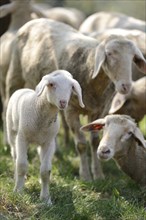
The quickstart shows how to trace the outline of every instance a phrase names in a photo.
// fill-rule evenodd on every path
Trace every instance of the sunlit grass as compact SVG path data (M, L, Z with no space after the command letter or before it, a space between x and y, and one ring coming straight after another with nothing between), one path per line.
M39 199L40 188L39 177L39 166L40 164L36 149L33 145L29 151L29 163L28 176L26 182L24 191L20 194L13 193L14 182L13 175L13 170L14 168L12 159L10 155L10 150L2 145L2 132L0 135L0 179L0 219L16 220L20 219L33 220L48 220L114 220L146 220L146 189L142 189L128 177L118 169L114 161L110 161L102 164L104 172L106 177L105 180L86 182L79 180L78 170L79 158L74 149L73 141L71 138L69 146L65 147L63 136L63 132L62 129L58 137L58 147L53 160L50 189L53 205L50 207L43 205ZM144 122L142 122L142 127Z

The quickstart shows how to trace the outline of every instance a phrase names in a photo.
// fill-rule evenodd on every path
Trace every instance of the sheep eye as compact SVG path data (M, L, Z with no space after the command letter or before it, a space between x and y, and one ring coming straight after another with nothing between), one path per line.
M54 84L52 83L49 84L50 87L54 87Z
M110 52L105 53L108 55L106 56L112 56L112 53Z
M129 130L128 135L131 136L132 134L131 130L130 132Z

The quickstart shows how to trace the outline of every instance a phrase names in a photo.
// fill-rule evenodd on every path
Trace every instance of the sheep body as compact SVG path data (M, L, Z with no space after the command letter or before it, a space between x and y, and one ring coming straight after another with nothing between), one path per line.
M44 76L36 88L36 91L29 89L21 89L16 91L11 97L8 104L7 112L6 116L8 139L9 143L11 147L11 153L15 162L15 191L21 191L24 184L24 177L26 173L27 169L27 152L28 144L32 143L37 144L40 148L40 159L41 163L40 172L42 185L41 189L40 198L44 200L49 204L51 203L48 187L49 178L52 164L52 158L55 151L55 138L58 132L59 128L59 122L57 116L59 109L63 110L67 107L72 91L74 90L78 96L79 100L81 106L84 107L82 100L81 90L80 86L76 80L74 80L69 72L61 70L58 70L48 75Z
M75 97L71 98L70 104L65 112L66 119L75 136L75 141L76 147L81 159L80 170L80 176L84 179L91 179L86 152L86 140L84 134L79 130L80 126L79 114L83 114L88 115L89 120L99 117L104 108L105 103L109 101L112 97L114 92L113 82L119 92L126 93L130 90L132 73L131 68L133 60L139 68L144 72L146 62L142 54L136 46L130 41L122 37L115 37L113 36L98 44L97 40L79 33L78 31L69 26L62 23L47 19L38 19L29 22L20 29L17 35L10 68L9 68L7 80L7 100L9 96L16 88L21 76L25 83L25 87L34 88L38 82L42 75L46 74L47 71L51 72L56 68L68 70L81 85L83 92L83 97L86 108L83 109L78 106L77 101ZM96 148L93 137L92 141L92 145L95 145L92 149L93 159L93 172L94 178L99 178L101 175L97 159L94 156L93 152ZM114 48L117 51L114 55ZM112 52L112 56L110 56L110 52Z
M95 31L103 31L107 29L116 28L131 29L135 29L140 30L144 32L146 31L146 25L145 21L140 20L133 17L128 16L120 13L114 13L106 12L102 11L104 12L98 12L93 14L86 18L79 28L80 32L85 33L91 33Z
M84 131L95 131L99 130L103 128L103 136L99 144L97 152L98 157L102 160L108 160L112 158L114 159L119 167L123 171L134 180L142 186L146 186L146 142L140 130L137 126L132 118L126 115L109 115L104 118L96 120L91 123L86 125L81 128Z
M78 29L81 24L84 20L85 18L85 14L81 11L79 9L73 8L58 7L50 8L46 7L48 8L42 8L43 12L47 18L62 22L67 24L77 29ZM38 6L39 9L39 4L37 4L35 5Z

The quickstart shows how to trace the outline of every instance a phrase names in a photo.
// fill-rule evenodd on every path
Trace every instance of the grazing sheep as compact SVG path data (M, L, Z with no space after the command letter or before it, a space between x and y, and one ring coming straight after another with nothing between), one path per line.
M80 83L83 91L83 98L86 108L82 109L77 105L77 101L74 96L71 100L69 106L65 112L66 120L74 135L76 148L80 156L81 161L80 166L80 175L84 180L91 179L86 149L87 149L87 143L84 134L80 130L81 125L79 118L79 114L87 115L90 122L91 121L99 117L103 110L106 103L110 101L114 93L114 87L112 82L114 82L117 91L123 93L127 93L130 91L131 83L131 77L132 73L131 68L133 61L139 69L144 72L146 68L146 62L141 52L133 42L122 37L112 36L99 44L97 40L79 33L79 32L71 27L60 22L41 18L29 22L22 27L18 32L12 57L7 79L7 100L10 96L18 88L18 84L21 76L25 83L25 87L34 88L44 73L45 75L48 70L50 72L57 68L61 69L65 69L72 73L74 78ZM102 171L95 155L97 145L96 142L97 138L93 132L92 139L92 144L91 148L92 154L92 171L94 179L102 177Z
M124 114L129 115L137 121L135 122L139 122L143 118L146 113L146 77L143 77L138 80L133 82L131 91L127 94L124 94L116 93L112 101L111 106L109 112L109 114Z
M50 204L51 200L49 194L48 185L52 163L52 159L55 149L55 138L58 132L59 128L59 122L57 116L59 110L63 110L67 108L70 97L73 91L77 94L80 106L84 107L82 100L81 88L78 82L72 78L71 74L64 70L57 70L52 73L45 75L37 86L36 91L29 89L21 89L16 91L11 97L9 101L6 116L8 139L11 149L11 153L15 162L15 186L14 191L21 191L24 184L24 179L26 174L27 168L27 152L28 146L31 142L40 146L40 157L41 165L40 170L41 182L42 186L41 189L40 198Z
M97 31L103 31L107 29L116 28L131 29L135 29L140 30L144 32L146 32L146 25L145 21L140 20L133 17L128 16L124 14L118 13L104 12L98 12L93 14L86 18L79 28L80 32L87 34L87 33L91 33Z
M137 126L132 118L126 115L109 115L104 118L96 120L89 124L82 127L81 130L86 131L95 131L99 130L103 128L103 136L99 144L97 152L98 157L102 160L106 161L112 158L116 161L117 165L129 176L138 183L142 185L146 186L146 142L140 130Z
M7 31L1 36L0 43L0 50L1 54L0 61L0 94L2 101L3 109L4 107L3 121L5 121L5 101L6 97L5 90L5 82L11 58L11 55L15 37L18 30L18 29L31 19L31 13L34 12L40 15L41 12L37 9L36 11L36 9L31 2L31 0L11 0L11 3L7 4L4 5L0 7L0 19L8 14L11 14L11 19L9 27ZM4 140L5 144L7 142L6 137L7 136L4 136ZM5 130L5 122L4 124L4 132Z

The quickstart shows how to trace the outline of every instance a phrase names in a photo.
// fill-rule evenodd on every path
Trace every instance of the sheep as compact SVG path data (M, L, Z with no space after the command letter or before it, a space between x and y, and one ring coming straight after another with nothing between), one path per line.
M14 191L19 192L22 190L27 169L27 151L29 143L33 143L40 146L40 158L41 164L40 168L41 184L41 188L40 199L45 201L47 204L51 204L51 199L49 193L48 187L48 183L50 178L50 173L52 165L52 158L55 151L55 138L59 130L58 111L67 108L70 97L73 91L75 92L78 97L79 103L82 108L84 107L82 100L81 88L78 82L72 78L72 75L68 71L62 70L57 70L49 74L45 75L37 86L35 91L27 88L21 89L16 91L11 97L9 101L7 110L6 115L6 121L7 127L8 139L11 149L11 153L15 163L15 186Z
M5 109L5 100L6 96L5 91L5 83L6 77L10 62L12 50L16 33L21 26L22 26L31 19L31 13L34 12L38 14L43 16L43 14L37 9L35 7L31 2L31 0L11 0L11 3L7 4L4 5L0 7L0 18L1 18L9 14L11 14L11 19L10 24L7 31L1 36L0 43L0 50L1 54L0 63L0 93L2 101L3 108ZM4 122L5 120L5 111L4 109L3 120ZM5 135L4 140L5 144L7 139ZM4 124L4 132L5 130L5 122Z
M2 18L0 18L0 36L5 33L8 28L9 24L10 24L10 20L11 16L9 15L6 16ZM5 4L6 4L11 2L8 0L1 0L0 2L0 6L4 5Z
M83 33L91 33L95 31L99 31L99 32L103 31L107 29L116 28L131 29L135 29L140 30L144 32L146 32L146 25L145 21L128 16L124 14L118 13L114 13L101 11L93 14L86 18L79 28L79 31Z
M99 32L98 31L88 34L88 36L95 37L93 38L97 39L99 43L111 35L123 36L133 41L141 51L142 52L144 57L146 57L146 44L145 46L146 33L143 32L139 30L129 30L117 28L112 28L114 29L109 29ZM133 62L132 69L133 77L132 77L134 81L142 77L143 76L141 72L135 67L134 63Z
M140 30L133 29L129 30L121 28L110 28L112 29L108 29L101 31L96 31L88 34L88 36L94 37L96 39L100 42L102 41L111 35L114 35L123 36L135 42L139 48L142 52L144 54L146 54L146 53L145 43L146 33Z
M104 161L107 161L113 158L117 164L119 168L123 171L135 181L142 186L146 186L146 142L140 130L137 126L133 119L129 116L125 115L115 115L108 115L104 118L98 119L80 128L83 131L92 131L96 132L98 130L103 129L103 137L102 137L98 147L97 154L98 158Z
M50 8L46 7L47 8L42 8L44 15L45 13L46 18L48 18L65 23L77 29L79 28L81 24L84 20L85 18L85 14L81 11L80 10L75 8L59 7ZM37 7L40 8L39 5L40 4L36 4ZM35 15L34 18L37 18Z
M146 113L146 77L143 77L138 80L133 82L131 91L127 94L123 95L125 94L116 93L112 101L111 106L109 112L109 114L124 114L129 115L137 121L135 122L137 122L141 121Z
M18 32L13 53L6 83L7 93L7 100L9 100L9 96L18 88L18 83L21 76L24 81L24 87L34 88L42 75L48 71L50 72L57 68L66 70L72 73L73 77L80 83L83 93L83 98L86 108L83 109L77 106L77 102L75 97L72 98L68 107L65 111L66 120L73 133L75 142L76 149L80 157L80 177L85 180L91 180L91 176L89 166L87 154L86 150L88 145L84 134L80 131L81 123L80 125L79 115L82 114L88 116L89 121L99 117L103 110L105 104L111 100L115 90L113 84L120 93L126 93L130 92L132 71L131 70L132 62L135 62L137 67L143 72L146 70L146 62L141 52L133 42L122 37L112 36L99 44L97 40L79 33L78 31L63 23L43 18L31 21L24 25ZM103 176L100 166L95 156L97 135L93 134L91 147L92 157L92 168L93 178L96 179Z

